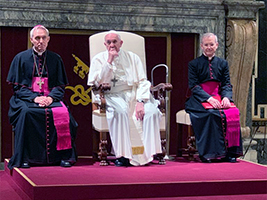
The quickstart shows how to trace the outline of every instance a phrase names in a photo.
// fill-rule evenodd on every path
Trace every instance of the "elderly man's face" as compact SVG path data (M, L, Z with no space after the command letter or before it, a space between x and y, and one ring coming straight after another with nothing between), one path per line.
M119 52L120 49L122 45L123 41L120 39L119 38L117 34L111 33L105 36L105 43L104 43L108 51L114 51Z
M208 37L204 37L202 40L201 47L204 53L207 57L212 57L215 53L218 47L218 42L216 42L215 36L212 36Z
M35 29L33 33L33 37L31 39L30 37L31 43L32 43L34 47L37 52L41 52L40 53L45 51L48 45L48 41L49 43L50 38L47 34L47 33L44 29L40 28L36 29Z

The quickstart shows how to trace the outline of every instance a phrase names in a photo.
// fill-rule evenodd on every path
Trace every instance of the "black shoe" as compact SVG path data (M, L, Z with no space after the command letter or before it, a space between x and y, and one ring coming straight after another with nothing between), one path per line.
M229 160L229 162L234 163L238 162L237 161L236 158L230 157Z
M121 166L125 166L122 164L124 163L119 160L121 159L116 159L114 163L116 167L117 166L120 167Z
M209 159L207 159L201 156L200 159L203 163L211 163L211 160Z
M120 159L123 164L123 166L130 166L131 165L129 159L127 158L121 157Z
M62 160L61 161L60 166L63 167L71 167L71 166L70 162Z
M116 159L114 163L115 163L115 166L130 166L131 164L130 165L129 159L123 157L119 157L121 158Z
M21 168L30 168L30 166L28 162L23 162L21 166Z
M236 163L237 162L235 157L232 157L228 156L224 158L223 157L222 161L227 162Z

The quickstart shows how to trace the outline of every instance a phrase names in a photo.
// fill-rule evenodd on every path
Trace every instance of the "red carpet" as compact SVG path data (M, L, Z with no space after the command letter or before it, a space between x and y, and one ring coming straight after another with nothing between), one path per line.
M14 181L30 198L39 200L46 199L66 200L87 199L144 198L160 198L162 199L178 197L188 198L205 197L216 195L216 199L222 196L228 195L228 200L231 196L239 195L243 195L244 199L254 199L244 197L257 197L257 199L267 199L267 168L264 166L240 160L236 163L210 163L188 162L168 161L166 165L151 164L141 167L118 167L112 166L102 167L97 163L93 163L91 159L87 158L80 158L77 164L70 168L63 168L58 166L40 167L32 167L29 169L20 169L16 168L10 172L6 167L5 170L12 181Z

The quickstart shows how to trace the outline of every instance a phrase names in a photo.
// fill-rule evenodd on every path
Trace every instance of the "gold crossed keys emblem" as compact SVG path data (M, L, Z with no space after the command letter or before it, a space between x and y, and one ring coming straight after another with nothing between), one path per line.
M88 105L91 101L91 99L89 95L90 92L92 88L91 87L86 90L83 89L85 88L81 85L76 85L75 87L69 86L66 87L66 89L69 89L73 91L75 93L71 96L70 101L73 105L83 104L81 105L85 106Z
M73 54L72 55L75 59L77 61L77 65L75 67L74 65L73 71L77 74L83 79L84 79L86 74L88 74L89 70L89 67L79 58Z
M83 106L87 106L91 101L89 94L92 88L91 87L86 90L85 89L83 85L77 85L75 86L67 86L66 89L68 89L72 90L74 94L70 97L70 102L74 105L82 104ZM72 54L72 55L77 62L73 69L74 72L79 75L80 78L84 79L85 77L89 72L89 67L79 58L76 55Z

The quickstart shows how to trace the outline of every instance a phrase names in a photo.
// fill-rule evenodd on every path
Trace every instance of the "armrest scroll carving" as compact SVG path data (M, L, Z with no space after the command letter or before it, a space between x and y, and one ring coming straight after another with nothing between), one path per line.
M107 91L111 89L111 87L109 83L104 83L102 84L98 87L97 87L94 85L92 89L94 90L92 91L98 91L100 96L100 100L101 102L100 104L96 103L93 104L96 106L99 110L100 108L100 113L105 113L106 109L106 101L104 95L105 91Z
M154 97L154 98L158 99L160 103L159 108L162 113L165 113L166 109L166 104L164 96L164 92L167 91L171 91L173 88L172 84L168 83L161 83L155 86L151 86L151 89L150 89ZM155 92L157 93L157 97L155 97Z

